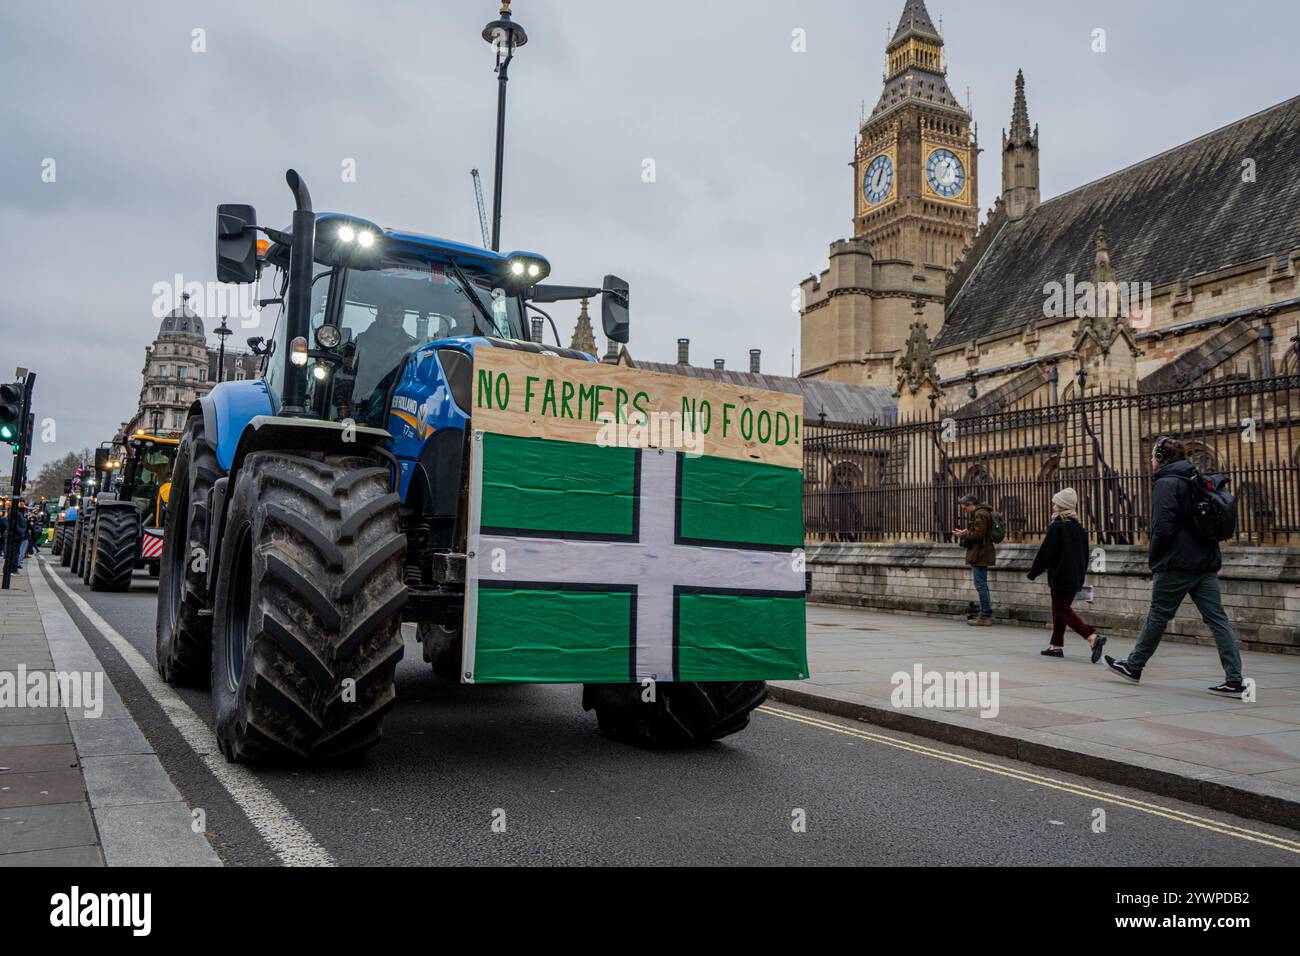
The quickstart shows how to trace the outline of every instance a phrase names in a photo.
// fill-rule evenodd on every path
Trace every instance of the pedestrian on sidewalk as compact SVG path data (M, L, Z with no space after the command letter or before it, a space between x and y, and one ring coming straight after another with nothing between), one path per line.
M957 543L966 548L965 563L972 568L973 583L979 600L979 613L968 617L967 624L974 626L992 626L992 606L987 573L996 563L996 548L993 538L993 510L991 505L980 502L974 495L965 495L958 501L967 517L967 528L953 531Z
M1072 605L1086 578L1089 557L1088 534L1077 518L1078 494L1073 488L1064 488L1052 497L1052 513L1047 532L1027 575L1031 582L1046 571L1050 591L1053 629L1049 646L1040 653L1047 657L1064 658L1064 634L1067 626L1088 641L1091 648L1091 662L1095 664L1100 660L1106 639L1083 621Z
M1162 436L1154 445L1151 463L1154 477L1148 563L1153 575L1151 605L1135 648L1123 661L1105 657L1108 668L1134 683L1140 682L1144 667L1157 649L1169 620L1173 618L1184 598L1190 595L1204 622L1211 630L1225 674L1224 682L1208 688L1211 693L1240 699L1244 689L1238 640L1223 608L1218 572L1223 562L1218 542L1204 540L1195 530L1192 515L1192 481L1198 472L1186 458L1185 445L1174 439Z
M28 545L28 517L25 502L19 498L12 509L11 519L14 524L14 540L15 554L13 558L12 573L21 573L22 565Z

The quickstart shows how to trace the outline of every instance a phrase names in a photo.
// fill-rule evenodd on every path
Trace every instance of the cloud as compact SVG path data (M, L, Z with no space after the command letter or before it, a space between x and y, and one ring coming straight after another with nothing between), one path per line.
M479 229L469 170L478 167L491 203L496 91L491 52L478 34L498 4L464 2L97 3L6 5L0 12L0 119L7 143L0 155L0 251L7 279L0 309L2 359L38 371L37 412L58 422L58 443L37 449L33 469L72 448L97 445L134 411L144 351L157 332L150 289L178 272L201 283L211 280L213 211L219 201L251 201L265 224L287 223L291 207L282 172L292 165L308 177L318 208L353 212L392 226L477 242ZM854 184L848 169L862 100L870 107L879 95L886 22L897 21L901 0L756 0L742 7L674 0L650 4L533 0L515 7L531 38L510 70L503 243L547 253L558 283L590 283L613 271L632 282L633 355L671 361L677 337L690 337L695 358L745 368L749 348L762 348L771 371L785 371L799 335L790 292L801 279L825 268L828 244L850 233ZM1223 43L1219 8L1203 2L1101 3L1067 8L1032 1L948 5L933 0L930 13L944 15L950 86L961 96L971 86L985 154L980 165L981 209L991 205L999 184L998 131L1009 122L1014 71L1026 70L1031 119L1042 127L1044 195L1052 196L1280 100L1294 91L1289 45L1300 19L1294 8L1252 1L1234 5L1234 23L1269 22L1245 44ZM1090 53L1091 30L1108 30L1109 53ZM44 158L57 160L57 183L40 181ZM806 30L807 53L791 52L791 32ZM357 183L341 182L343 160L356 160ZM207 53L192 53L193 30L204 29ZM554 311L567 338L575 308ZM656 182L641 181L646 158L656 161Z

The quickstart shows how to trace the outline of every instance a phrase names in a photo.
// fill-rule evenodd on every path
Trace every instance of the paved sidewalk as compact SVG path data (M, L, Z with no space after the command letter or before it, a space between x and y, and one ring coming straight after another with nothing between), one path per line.
M95 696L54 706L0 707L0 768L11 768L0 772L0 866L47 865L141 866L146 865L201 866L222 864L203 834L194 832L191 814L155 752L129 714L94 653L42 574L43 558L26 562L22 576L14 576L10 592L0 591L0 679L24 666L28 675L38 672L81 675L95 682Z
M62 707L20 708L0 703L0 866L103 866L103 859L81 768L66 714ZM38 574L37 561L29 559L22 575L13 575L9 591L0 591L0 679L17 680L20 666L29 672L54 670L52 655L31 591L31 574Z
M1205 689L1223 679L1215 648L1165 642L1146 667L1141 685L1132 685L1088 660L1089 645L1068 633L1064 661L1041 657L1049 632L1017 626L969 627L963 622L817 604L808 610L810 681L773 683L773 698L1023 760L1139 787L1240 814L1300 827L1300 656L1243 652L1244 676L1256 680L1257 700L1253 703L1217 698ZM891 702L896 672L912 674L919 663L923 671L998 674L1000 706L995 717L979 717L979 709L895 708ZM1120 659L1132 648L1133 641L1111 639L1105 652Z

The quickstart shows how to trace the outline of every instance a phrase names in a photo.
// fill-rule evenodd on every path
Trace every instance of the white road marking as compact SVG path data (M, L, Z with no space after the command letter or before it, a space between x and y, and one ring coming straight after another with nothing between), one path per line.
M195 754L246 816L250 822L284 864L294 866L336 866L335 860L279 800L249 769L241 765L228 763L218 750L213 731L175 691L163 681L156 671L132 644L103 619L93 608L41 562L41 567L53 584L65 593L102 637L118 652Z

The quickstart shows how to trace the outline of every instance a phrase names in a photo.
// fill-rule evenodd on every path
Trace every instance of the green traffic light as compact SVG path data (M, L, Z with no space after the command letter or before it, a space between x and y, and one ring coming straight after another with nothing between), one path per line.
M10 426L6 424L4 425L0 425L0 440L9 441L16 439L18 433Z

